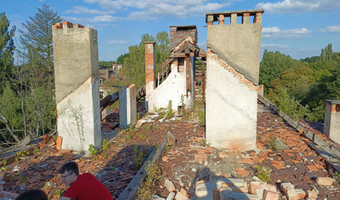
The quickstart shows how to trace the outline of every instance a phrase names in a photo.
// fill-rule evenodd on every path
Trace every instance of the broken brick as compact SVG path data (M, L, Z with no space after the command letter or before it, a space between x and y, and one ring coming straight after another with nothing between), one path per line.
M266 200L278 200L280 196L278 192L268 191L269 190L264 190L263 198L261 199Z
M329 177L318 177L316 180L316 182L320 185L325 186L329 186L333 184L334 180L333 178Z
M165 182L165 186L169 192L172 192L176 190L175 186L174 185L170 180L166 179Z

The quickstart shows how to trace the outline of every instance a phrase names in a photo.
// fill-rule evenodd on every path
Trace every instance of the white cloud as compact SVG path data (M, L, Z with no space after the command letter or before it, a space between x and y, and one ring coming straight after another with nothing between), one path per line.
M311 31L305 28L293 29L280 30L278 27L274 26L274 27L263 28L262 31L262 37L265 38L272 38L276 39L277 38L285 39L296 38L300 38L309 34Z
M288 48L288 46L287 45L277 44L262 44L261 47L270 48L278 48L283 49L284 48Z
M281 0L281 1L274 3L259 3L256 5L256 9L263 9L266 11L264 12L273 13L295 13L313 11L320 11L320 12L324 11L328 12L329 11L335 11L340 8L340 1L338 0Z
M273 33L280 32L280 29L278 27L274 26L274 27L263 28L262 31L262 33Z
M129 42L125 41L109 41L108 44L126 44Z
M114 12L114 11L123 10L132 11L128 13L128 19L155 19L161 16L174 16L181 17L191 15L199 15L225 7L230 4L225 2L221 3L212 3L211 0L84 0L85 2L98 4L102 8L106 10Z
M119 18L118 17L114 17L110 15L103 15L101 16L96 16L93 18L89 19L90 22L110 22L115 21Z
M336 25L338 26L329 26L323 29L320 30L323 32L327 32L336 33L340 33L340 25Z
M115 12L113 11L103 11L92 9L86 8L88 7L80 6L74 6L73 9L65 11L67 12L65 13L80 14L111 14Z
M104 15L100 16L96 16L92 18L85 18L75 17L71 17L63 16L64 19L73 23L87 23L104 22L112 22L118 20L116 19L121 19L118 17L114 17L110 15Z

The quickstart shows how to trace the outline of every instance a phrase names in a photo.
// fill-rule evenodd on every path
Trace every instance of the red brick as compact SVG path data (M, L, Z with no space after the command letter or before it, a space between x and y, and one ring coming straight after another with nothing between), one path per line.
M243 176L247 176L249 174L248 170L247 172L244 168L236 168L236 171L239 175Z
M62 137L60 136L58 136L56 142L56 149L60 150L62 146Z
M319 171L319 169L313 165L310 165L306 167L311 171L315 171L313 172L318 171Z

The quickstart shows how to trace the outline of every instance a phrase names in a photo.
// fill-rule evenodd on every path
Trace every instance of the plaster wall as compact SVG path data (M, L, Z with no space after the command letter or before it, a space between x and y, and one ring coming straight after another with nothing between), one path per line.
M249 79L255 84L258 85L259 79L260 48L261 40L261 23L250 23L248 24L221 24L210 26L208 26L207 33L207 42L208 48L212 49L221 56L224 60Z
M244 151L256 149L256 137L257 115L257 87L254 85L242 75L229 66L215 54L208 50L207 55L206 95L206 138L208 143L217 148L225 148L233 150L239 150Z
M189 91L187 96L186 89L186 72L185 68L186 64L186 61L184 61L184 70L180 72L178 70L178 64L177 60L171 64L171 72L167 78L156 88L153 91L149 96L148 94L149 102L149 111L155 111L156 109L168 107L169 101L172 100L172 110L178 111L178 106L183 106L181 100L182 95L183 97L186 108L192 108L192 96Z
M57 123L58 135L63 138L62 149L71 149L77 151L88 151L89 145L92 144L95 146L99 146L101 143L101 127L100 120L100 107L99 98L98 81L93 81L89 77L82 85L73 92L63 99L57 104L57 108L58 116Z

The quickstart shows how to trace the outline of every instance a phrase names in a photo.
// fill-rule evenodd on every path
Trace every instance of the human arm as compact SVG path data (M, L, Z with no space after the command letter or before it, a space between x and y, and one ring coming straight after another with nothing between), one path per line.
M58 200L73 200L71 198L67 197L63 197L65 196L62 197Z

